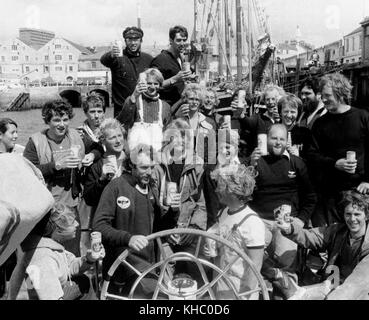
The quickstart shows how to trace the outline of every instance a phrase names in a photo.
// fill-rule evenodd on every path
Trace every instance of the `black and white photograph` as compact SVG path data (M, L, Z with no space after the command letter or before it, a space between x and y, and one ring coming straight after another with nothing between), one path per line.
M243 300L308 301L341 300L369 300L369 1L361 0L0 0L0 305L10 300L121 300L132 319L202 317L232 318L243 309Z

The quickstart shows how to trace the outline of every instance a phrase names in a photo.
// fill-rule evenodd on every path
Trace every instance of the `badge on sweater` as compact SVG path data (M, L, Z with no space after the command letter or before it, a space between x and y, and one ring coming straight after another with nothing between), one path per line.
M125 209L129 208L131 204L129 199L123 196L122 196L117 199L117 204L121 209Z

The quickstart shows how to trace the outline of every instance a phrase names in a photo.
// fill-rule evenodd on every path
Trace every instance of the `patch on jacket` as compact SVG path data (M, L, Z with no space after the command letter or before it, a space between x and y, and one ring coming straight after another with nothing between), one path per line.
M129 199L123 196L122 196L118 198L117 199L117 205L122 209L126 209L130 207L131 203Z

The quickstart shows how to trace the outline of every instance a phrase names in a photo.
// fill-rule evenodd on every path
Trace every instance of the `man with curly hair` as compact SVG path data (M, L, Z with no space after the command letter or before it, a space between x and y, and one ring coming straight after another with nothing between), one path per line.
M369 197L356 191L348 191L343 193L343 198L338 207L344 219L344 223L309 230L303 229L295 223L289 223L278 217L277 220L277 226L282 230L282 234L303 247L316 250L328 252L328 260L324 270L323 280L329 276L332 270L336 270L335 274L337 283L331 284L327 291L334 290L329 293L327 297L328 300L355 300L368 299L369 287L369 237L368 230L369 208ZM307 290L305 296L309 296L309 290ZM304 295L299 298L304 300Z
M210 174L217 184L216 192L220 200L227 207L223 210L221 210L217 218L217 223L211 227L207 232L216 234L232 243L247 254L255 265L257 270L260 271L263 260L265 240L265 228L263 222L259 217L248 205L255 186L255 171L253 167L247 168L244 165L234 164L224 167L220 167ZM255 289L257 286L257 280L249 265L247 265L239 258L232 266L229 272L232 281L239 294ZM224 246L218 248L217 264L223 270L234 260L235 252L228 247ZM217 284L217 299L235 299L232 289L221 279ZM258 293L242 297L244 299L258 299ZM205 249L205 254L209 255L208 249Z
M56 100L45 103L42 110L42 116L45 123L48 127L43 131L33 134L29 140L24 151L24 157L31 161L42 173L48 188L56 201L74 209L78 222L79 220L78 208L79 202L79 195L81 191L80 178L80 170L85 154L85 146L78 132L69 127L70 121L73 117L73 109L70 104L62 100ZM63 243L67 250L78 256L80 255L80 229L77 229L77 236L73 239Z
M330 225L336 222L343 222L343 216L337 212L336 207L340 199L340 192L347 190L356 189L361 193L365 194L369 192L369 171L367 158L369 155L368 143L369 135L369 115L366 111L357 109L348 104L351 97L352 86L347 78L340 74L336 73L322 77L320 85L322 100L328 113L316 120L312 129L313 139L312 147L308 155L309 164L313 166L319 182L320 190L316 190L322 193L321 215L325 217L326 224ZM353 151L357 154L355 159L347 159L347 151Z

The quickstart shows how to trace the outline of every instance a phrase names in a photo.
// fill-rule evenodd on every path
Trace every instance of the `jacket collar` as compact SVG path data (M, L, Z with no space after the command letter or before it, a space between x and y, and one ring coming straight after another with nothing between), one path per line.
M123 51L124 55L126 55L128 57L139 57L141 55L141 51L140 50L135 53L130 52L126 47Z

